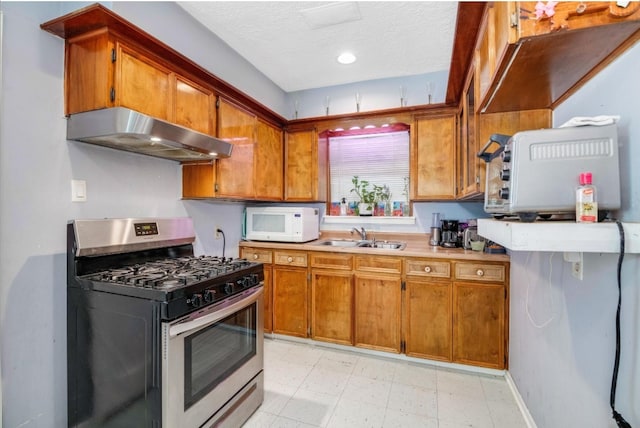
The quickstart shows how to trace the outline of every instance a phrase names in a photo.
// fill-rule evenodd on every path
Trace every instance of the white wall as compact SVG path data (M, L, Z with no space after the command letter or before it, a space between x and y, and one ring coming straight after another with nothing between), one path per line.
M431 96L431 104L443 103L446 95L448 72L445 70L437 72L399 78L390 78L365 81L352 84L342 85L292 92L287 95L286 117L290 119L296 118L295 112L297 107L297 118L314 117L326 115L326 98L329 97L329 115L345 114L357 112L356 93L360 96L360 112L397 108L401 107L401 86L404 90L403 105L410 106L429 104L429 92ZM430 92L426 91L428 82L430 86Z
M4 16L2 55L2 97L0 105L0 332L2 395L2 426L9 428L21 426L66 427L66 223L73 218L180 216L191 215L196 221L196 252L222 255L222 240L213 239L214 226L224 229L227 243L225 256L237 256L242 204L181 202L181 171L178 163L74 142L67 142L63 105L64 41L40 29L40 24L84 6L85 3L31 2L2 2L0 6ZM186 34L169 23L178 22L181 9L174 4L149 3L147 7L129 15L133 21L163 17L165 35ZM71 202L71 179L86 180L89 201L83 203ZM209 46L208 34L195 34L188 40L195 46ZM248 71L242 78L249 82L261 80ZM168 10L173 11L170 17L162 14ZM126 5L128 11L137 5Z
M561 253L511 252L510 358L509 371L539 428L573 427L588 428L613 427L609 399L615 348L615 317L618 293L616 279L617 254L584 253L584 280L580 281L571 276L568 263L563 262ZM628 222L640 222L640 171L637 166L640 161L640 118L638 114L640 91L637 74L640 63L640 43L624 54L554 111L554 127L575 116L620 115L619 132L622 208L616 217ZM633 427L640 426L640 283L640 265L637 255L626 255L622 270L622 355L618 380L617 409Z

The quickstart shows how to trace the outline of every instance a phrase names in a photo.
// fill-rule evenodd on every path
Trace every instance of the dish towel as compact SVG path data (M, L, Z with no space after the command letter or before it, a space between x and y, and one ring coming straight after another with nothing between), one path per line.
M569 120L560 126L560 128L569 127L574 127L590 125L595 126L601 126L613 124L618 122L621 116L614 116L600 115L602 116L586 117L575 117Z

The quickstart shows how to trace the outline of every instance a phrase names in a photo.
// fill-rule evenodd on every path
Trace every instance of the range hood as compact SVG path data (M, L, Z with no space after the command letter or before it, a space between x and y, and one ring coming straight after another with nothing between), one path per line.
M121 107L116 107L73 114L69 116L67 126L67 139L79 141L142 154L178 161L213 160L211 159L230 157L233 145L227 142L205 134L201 133Z

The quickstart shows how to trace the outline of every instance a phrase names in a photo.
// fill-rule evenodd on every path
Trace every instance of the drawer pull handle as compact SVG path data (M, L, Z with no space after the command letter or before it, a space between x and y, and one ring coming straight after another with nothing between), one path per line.
M289 256L287 259L287 260L289 263L293 262L293 257Z
M481 276L480 277L484 276L484 271L482 269L478 269L476 272L477 276Z
M258 254L254 254L253 257L256 261L259 257Z
M426 266L424 269L424 270L426 273L430 273L432 270L430 266Z

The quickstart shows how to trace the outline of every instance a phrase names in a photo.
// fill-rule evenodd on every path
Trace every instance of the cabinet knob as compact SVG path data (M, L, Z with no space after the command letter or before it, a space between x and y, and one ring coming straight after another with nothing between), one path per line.
M293 257L289 256L287 259L287 260L289 263L293 262Z
M424 269L424 270L426 273L430 273L432 270L430 266L426 266Z
M484 271L482 269L478 269L476 272L477 276L481 276L480 277L484 276Z
M254 254L253 257L256 261L259 257L258 254Z

